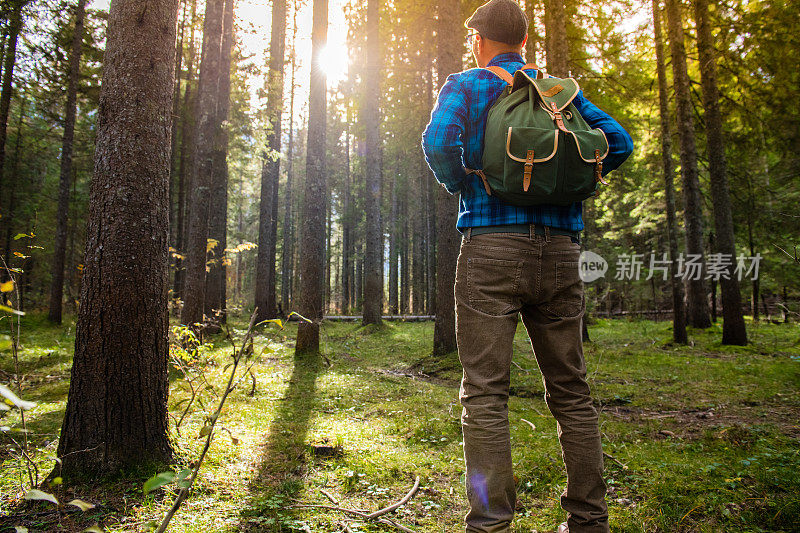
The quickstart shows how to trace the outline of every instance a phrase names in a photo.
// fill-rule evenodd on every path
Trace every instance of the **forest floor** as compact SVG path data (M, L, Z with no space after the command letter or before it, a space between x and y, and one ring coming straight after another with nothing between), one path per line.
M460 368L455 354L439 359L429 356L433 323L389 323L378 329L353 323L326 323L322 327L324 360L296 362L293 355L294 325L261 329L254 345L257 361L252 372L230 396L194 491L171 522L170 532L251 531L348 531L397 531L388 525L360 522L339 511L313 505L375 511L403 498L419 475L421 488L408 503L387 517L415 532L458 533L466 510L458 396ZM590 328L592 340L585 348L590 381L600 414L613 531L800 531L800 325L748 324L751 343L745 347L722 347L720 327L690 332L692 346L672 346L669 322L601 320ZM105 531L144 531L164 516L177 492L173 483L144 496L141 484L156 471L90 483L65 479L63 486L43 487L65 503L75 497L98 505L85 513L71 506L21 500L30 485L17 448L0 434L0 532L26 526L28 531L79 531L96 523ZM521 325L514 343L515 362L509 406L519 501L513 532L551 532L566 518L558 502L566 482L554 422L545 405L541 377ZM40 480L53 468L56 440L65 407L74 337L74 322L55 328L35 314L23 319L20 369L24 376L23 397L38 403L27 415L30 451L39 467ZM181 372L171 368L172 437L178 460L185 466L197 458L205 439L197 438L228 376L231 346L220 334ZM15 410L0 420L19 440L20 416ZM1 352L0 363L4 383L14 371L10 353ZM241 339L246 328L244 316L231 319L231 336ZM201 392L176 430L190 397L190 382Z

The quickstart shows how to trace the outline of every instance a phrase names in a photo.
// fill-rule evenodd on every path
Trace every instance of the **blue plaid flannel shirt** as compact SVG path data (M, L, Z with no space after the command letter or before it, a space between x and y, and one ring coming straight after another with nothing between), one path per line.
M474 174L467 175L464 168L481 169L485 127L488 111L506 86L505 82L488 70L475 68L450 75L441 90L422 139L422 144L426 159L437 180L452 194L461 193L457 228L461 231L471 227L513 224L535 224L579 232L584 228L581 201L567 206L543 205L520 207L509 205L486 193L480 178ZM591 128L601 128L609 141L609 153L603 164L604 175L620 166L634 149L632 139L619 123L586 99L581 91L573 102ZM522 57L515 53L503 53L492 59L488 66L500 66L512 74L524 65Z

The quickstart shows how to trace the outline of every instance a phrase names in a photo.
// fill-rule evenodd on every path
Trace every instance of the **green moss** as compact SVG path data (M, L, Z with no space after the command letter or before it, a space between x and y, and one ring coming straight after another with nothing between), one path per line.
M398 521L420 532L458 531L466 513L457 385L462 372L455 354L432 358L432 323L385 323L380 329L353 323L325 323L322 327L323 358L294 359L294 323L281 330L266 328L255 340L255 390L250 376L229 397L218 432L189 503L176 516L170 531L335 531L345 515L320 508L295 507L301 504L332 505L323 490L345 507L376 510L404 496L419 475L423 488L396 516ZM792 531L800 511L800 459L797 453L800 412L800 326L749 323L750 346L721 347L717 330L692 331L690 346L672 345L669 322L601 319L590 329L593 341L585 346L589 377L600 415L605 452L610 509L614 531ZM520 504L514 532L551 531L565 518L558 502L566 481L554 422L544 402L542 380L522 326L514 341L513 389L509 407ZM60 427L67 392L74 326L55 327L36 315L24 317L20 368L25 375L23 397L39 402L26 418L37 462L44 473L54 466L54 439ZM87 516L67 516L64 530L79 530L98 520L111 532L163 517L176 492L172 486L143 498L141 476L130 476L97 486L70 487L78 497L110 506ZM186 464L198 456L203 442L197 437L215 403L215 394L205 387L173 438L179 459ZM19 504L22 470L7 441L0 444L0 515L31 510ZM221 333L208 339L212 345L197 366L218 392L224 384L232 346ZM183 373L172 371L170 407L177 421L192 393ZM36 530L48 530L57 520L30 516ZM233 337L242 337L247 324L235 316L230 325ZM0 370L13 373L10 354L1 354ZM1 423L19 429L19 414L9 413ZM380 526L363 525L360 531L382 531Z

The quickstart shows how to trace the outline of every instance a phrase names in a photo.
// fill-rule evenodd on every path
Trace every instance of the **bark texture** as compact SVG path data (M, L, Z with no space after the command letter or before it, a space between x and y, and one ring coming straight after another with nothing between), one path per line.
M297 28L297 11L295 8L293 15L291 46L291 65L289 119L289 125L287 155L287 175L284 200L283 241L281 269L281 306L284 314L288 314L290 310L292 280L294 268L293 255L294 230L293 215L294 177L293 167L294 151L294 105L296 89L295 84L295 73L296 55L295 48Z
M181 315L181 323L189 325L203 322L205 299L205 285L209 210L212 180L214 143L217 135L217 105L224 4L224 0L207 0L203 33L203 44L195 116L197 121L195 143L191 160L191 186L189 214L184 295L184 304Z
M684 344L688 342L686 327L686 309L684 301L685 292L682 281L677 277L678 238L675 205L674 180L674 167L672 157L672 145L666 74L664 62L664 55L659 0L653 0L652 4L657 71L660 114L660 122L662 142L662 163L664 175L667 228L671 266L670 270L673 305L673 340L678 343Z
M307 142L305 198L303 203L302 248L300 258L300 311L310 322L303 321L299 324L296 343L296 355L319 354L319 324L323 311L326 199L327 187L325 159L326 139L326 76L322 69L312 67L310 79L308 133ZM327 41L328 13L328 0L313 0L312 46L312 65L317 65Z
M231 56L234 39L235 0L226 0L223 18L223 33L218 84L216 127L213 155L211 194L209 216L209 236L216 244L209 253L209 264L206 279L206 295L204 304L206 316L217 316L220 322L225 322L226 301L227 259L225 253L227 242L228 181L229 177L227 160L229 136L224 124L228 119L230 104L231 78Z
M63 475L112 473L129 466L171 462L172 452L167 434L168 356L168 317L167 312L169 213L168 187L177 5L176 0L113 0L110 10L100 104L94 175L91 186L87 246L69 394L57 454L63 460Z
M259 228L255 296L255 304L258 309L257 321L276 317L277 313L275 276L276 272L275 258L276 254L277 193L280 171L280 157L273 159L271 155L265 155L263 159L261 178L261 198L259 216ZM283 103L284 57L285 45L286 7L285 0L274 0L273 4L268 82L268 116L271 129L267 141L269 151L273 154L281 154L281 122Z
M681 171L683 188L686 241L686 253L699 256L704 263L702 200L698 174L697 157L693 113L690 89L690 82L687 70L682 19L678 0L666 0L668 26L677 114L677 123L680 146ZM706 328L711 325L705 283L701 275L701 279L688 281L688 324L697 328Z
M365 116L366 176L365 200L366 204L366 243L364 262L364 285L363 324L380 324L382 320L383 302L383 228L381 220L381 143L379 127L380 69L381 54L378 29L379 25L379 0L367 0L367 65L364 112Z
M545 13L547 51L547 70L549 74L559 77L565 77L569 76L569 51L566 32L566 14L564 2L560 0L546 0Z
M456 265L459 251L460 235L456 228L458 205L457 197L451 195L442 187L436 187L436 316L434 330L433 353L439 355L456 351L454 285ZM460 3L453 0L440 0L438 4L437 59L438 83L440 87L444 84L448 75L461 70L461 35L451 29L458 26L460 13Z
M61 156L59 190L54 248L48 317L51 322L61 324L64 277L64 268L66 252L69 208L73 166L72 161L74 133L76 117L78 80L82 50L82 46L86 0L79 0L75 12L75 20L67 88L67 96Z
M8 39L4 60L2 84L2 92L0 92L0 190L6 190L7 186L4 184L7 132L10 104L13 91L13 75L16 59L16 51L18 39L23 24L22 17L22 9L25 2L21 0L11 2L8 26ZM11 224L11 218L9 213L11 206L7 209L0 199L0 213L4 217L0 220L0 224L7 226ZM10 248L6 246L4 252L7 262L9 259ZM13 194L9 194L9 203L13 202Z
M719 103L720 96L717 83L716 55L709 20L709 0L695 0L694 4L698 39L697 44L700 61L700 69L707 140L707 146L716 238L716 252L733 259L720 281L723 312L723 325L722 344L743 345L747 344L747 335L742 310L741 294L738 280L734 271L736 253L735 236L725 156L725 147Z

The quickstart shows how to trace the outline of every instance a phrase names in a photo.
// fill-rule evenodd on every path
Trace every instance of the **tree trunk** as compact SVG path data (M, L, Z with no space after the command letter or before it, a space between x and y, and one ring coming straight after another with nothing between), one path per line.
M353 276L352 272L353 256L352 236L351 177L350 142L350 100L346 102L347 110L345 129L345 169L344 192L344 204L341 217L342 235L342 313L347 315L350 311L351 305L351 298L353 287Z
M217 134L214 142L212 172L212 181L208 230L210 238L218 243L209 252L209 267L206 277L206 295L204 307L206 316L217 316L220 322L224 323L226 319L227 280L226 251L227 245L228 177L228 169L227 158L229 138L226 123L228 119L230 104L230 88L231 54L235 37L234 32L235 11L234 0L226 0L223 19L223 33L218 85L216 126Z
M722 119L719 108L720 97L717 82L716 56L709 23L708 0L695 0L694 5L698 39L697 44L700 61L700 69L707 139L707 149L716 238L716 251L731 259L725 275L720 278L723 318L722 344L739 345L747 345L747 334L741 307L742 303L738 279L735 273L736 255L735 236L725 158L725 146L722 129Z
M177 210L181 207L174 202L175 190L177 184L179 156L178 151L178 134L180 114L181 79L185 32L187 20L187 14L188 0L178 0L179 4L183 4L180 28L175 57L175 83L172 113L172 132L170 159L171 157L169 187L170 209L170 246L176 250L178 237L177 233Z
M90 473L97 475L152 463L169 464L173 455L167 433L168 359L168 316L167 312L169 219L170 114L173 94L177 4L175 0L150 0L145 7L137 0L113 0L110 9L99 112L94 175L91 185L87 246L69 394L57 454L63 460L60 469L65 476Z
M657 68L662 149L662 164L664 173L667 226L667 231L669 242L671 287L672 293L673 319L673 340L677 343L686 344L688 340L686 329L686 313L683 282L677 277L678 237L674 194L674 169L672 155L672 143L668 102L666 73L664 63L664 57L659 0L652 0L656 58Z
M14 225L16 213L16 204L18 197L18 189L20 182L18 171L19 160L22 148L22 128L23 128L27 102L26 95L23 94L20 100L20 105L13 161L9 174L11 179L10 187L8 191L9 203L8 208L4 215L7 219L6 223L5 234L4 254L6 258L6 263L10 266L16 262L11 255L12 249L12 238L14 234Z
M273 224L276 220L277 206L276 190L278 185L280 170L280 157L273 159L274 154L281 154L281 121L283 102L284 52L285 48L286 6L285 0L274 0L273 4L268 81L268 118L271 128L267 141L268 150L273 154L265 154L262 163L258 245L256 272L255 305L258 309L257 320L263 320L277 317L275 286L275 244L276 235L273 231Z
M365 96L364 113L366 156L366 185L365 189L366 211L366 243L364 263L364 283L363 324L381 324L383 308L383 228L381 220L381 141L379 127L380 118L379 113L381 48L379 38L379 0L367 0L367 69L365 83Z
M412 279L412 312L417 315L424 314L425 299L424 288L425 271L424 250L425 216L414 216L412 222L413 229L412 244L412 266L413 270ZM416 213L423 213L425 209L425 192L429 176L426 171L428 167L422 157L417 157L416 162L416 172L414 178L415 186L413 190L418 192L415 208Z
M288 140L287 155L287 168L286 191L284 195L283 245L282 252L281 301L283 313L288 315L290 307L290 296L291 282L294 269L293 257L294 225L292 221L293 185L294 177L293 169L294 147L294 114L296 57L297 9L293 9L293 15L291 49L291 73Z
M690 82L687 71L682 20L678 0L666 0L668 26L677 114L677 124L681 148L680 152L683 189L686 238L686 254L697 256L703 264L704 262L702 202L698 173L693 113L690 90ZM697 328L706 328L711 325L703 272L699 279L688 280L688 324Z
M197 120L196 137L191 166L192 183L189 216L189 233L186 245L186 272L184 292L184 304L181 315L181 323L188 325L202 323L204 318L206 266L209 210L212 180L214 143L217 135L217 106L219 74L220 69L224 0L207 0L203 34L202 56L195 116Z
M68 216L73 167L72 162L73 144L77 102L77 88L81 56L86 0L78 0L75 15L75 20L67 88L67 97L62 145L58 202L50 294L48 319L52 322L62 324L62 306L64 275L64 265L66 253Z
M388 221L389 245L389 279L388 288L389 292L388 297L389 314L394 315L398 313L399 306L398 293L398 256L398 224L397 169L395 168L394 176L391 180L390 216Z
M195 29L197 0L192 0L191 34L187 70L186 87L184 93L180 131L181 131L180 166L178 177L178 189L176 230L177 234L175 247L177 251L173 289L173 298L182 299L185 276L185 263L186 243L188 239L188 226L187 222L189 207L186 191L191 191L191 151L195 144L195 137L196 127L194 119L196 92L193 88L195 56Z
M21 0L14 0L12 4L9 18L8 41L7 48L5 52L2 85L2 91L0 95L0 191L5 190L4 182L7 132L7 128L11 101L13 90L13 75L16 59L16 51L18 38L22 28L22 9L25 2ZM9 214L0 201L0 214L4 215L0 222L6 225L12 223ZM7 246L3 254L8 262L9 250Z
M325 206L327 189L325 160L326 144L326 76L322 69L312 68L310 79L308 132L307 141L305 198L303 204L302 249L300 264L300 313L309 320L299 323L296 344L296 355L319 354L319 322L322 318L323 278L325 253L324 249L325 229ZM328 0L313 0L312 49L311 65L317 65L327 40L328 14Z
M566 33L566 13L563 1L559 0L546 0L545 16L547 51L547 70L549 74L559 77L569 77L569 52Z
M454 286L456 265L459 251L460 235L456 228L458 209L458 198L451 195L442 187L437 187L436 198L436 232L437 242L436 265L436 316L434 328L433 353L439 355L456 351ZM448 75L461 70L461 57L462 45L460 35L452 29L458 26L460 13L460 3L454 0L440 0L438 4L437 63L438 85L443 86Z
M400 294L399 310L400 314L409 314L410 296L410 281L409 240L410 240L408 208L409 189L408 184L411 179L407 175L402 184L402 191L399 210L401 224L400 233L400 244L399 248L400 258L400 286L399 290Z
M536 62L537 49L538 39L539 37L536 30L535 9L535 4L534 0L525 0L525 13L529 23L528 38L525 48L526 52L526 61L532 63Z

